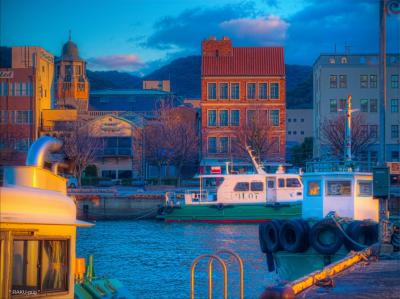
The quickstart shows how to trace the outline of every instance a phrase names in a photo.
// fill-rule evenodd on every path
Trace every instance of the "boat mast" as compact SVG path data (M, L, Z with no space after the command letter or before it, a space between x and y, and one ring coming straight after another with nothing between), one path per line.
M345 147L344 151L345 161L348 162L352 160L351 145L351 114L355 111L351 109L351 103L352 97L350 94L347 99L346 107L345 111L346 115L345 126Z
M263 168L261 164L257 162L257 161L250 147L251 146L246 145L246 149L251 159L253 165L256 170L257 174L266 175L266 173Z

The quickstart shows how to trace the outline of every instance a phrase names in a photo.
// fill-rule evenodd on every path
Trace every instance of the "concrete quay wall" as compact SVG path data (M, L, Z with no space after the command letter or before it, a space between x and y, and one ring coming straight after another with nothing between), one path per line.
M164 204L164 197L159 195L155 195L153 196L119 196L115 197L107 196L80 196L76 199L77 211L77 217L82 220L102 220L107 219L111 220L120 219L151 219L156 217L159 205Z

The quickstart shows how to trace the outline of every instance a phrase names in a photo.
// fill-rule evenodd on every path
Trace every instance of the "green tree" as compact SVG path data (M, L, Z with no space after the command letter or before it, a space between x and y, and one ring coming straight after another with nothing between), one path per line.
M313 138L311 137L306 137L303 143L295 146L291 149L292 161L293 164L300 167L304 167L307 161L311 160L313 155Z

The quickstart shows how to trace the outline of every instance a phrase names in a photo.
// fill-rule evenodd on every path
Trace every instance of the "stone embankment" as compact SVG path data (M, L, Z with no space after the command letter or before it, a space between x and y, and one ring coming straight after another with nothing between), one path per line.
M150 219L156 217L159 206L164 203L165 197L165 190L155 190L147 191L137 188L111 187L113 188L90 188L70 189L68 194L75 198L77 207L77 215L79 219L86 220L102 220L107 219L111 220L120 219Z

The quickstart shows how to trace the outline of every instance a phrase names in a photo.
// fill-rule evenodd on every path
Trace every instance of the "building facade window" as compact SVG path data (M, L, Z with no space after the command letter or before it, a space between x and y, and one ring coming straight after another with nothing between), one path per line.
M279 110L270 110L270 116L271 124L274 126L279 126Z
M219 110L219 122L220 126L228 126L229 124L228 110Z
M30 110L20 111L16 110L18 111L15 111L15 123L18 124L31 124L32 122L32 113Z
M279 99L279 83L271 83L271 99Z
M330 99L330 112L337 112L337 100L335 99Z
M337 75L330 75L330 88L337 88Z
M370 132L371 139L372 138L377 138L378 136L378 126L376 125L371 125L369 126Z
M28 138L23 138L19 139L16 139L15 144L15 150L22 152L27 152L29 148L30 144L30 139Z
M216 110L209 110L207 111L208 117L207 116L208 122L208 126L211 127L215 127L216 125Z
M391 102L391 112L395 113L399 112L399 100L397 99L392 99Z
M399 75L395 74L394 73L391 77L391 88L399 88Z
M368 75L360 75L360 87L363 88L368 88Z
M268 84L266 83L260 83L259 86L259 99L267 99L268 97Z
M217 146L216 137L208 137L208 153L213 154L215 154L217 151Z
M220 93L219 98L222 99L228 99L228 83L220 83L219 85L220 89Z
M0 124L7 124L8 122L8 111L6 110L0 110Z
M228 153L229 147L229 138L227 137L220 137L219 140L219 153Z
M248 83L247 86L247 99L255 99L256 97L256 83Z
M363 112L368 112L368 99L361 99L360 102L360 111Z
M376 113L378 110L378 106L377 99L370 99L370 112Z
M391 154L391 160L394 162L398 162L399 160L399 151L392 151Z
M240 110L231 110L231 116L230 118L231 122L231 126L239 126L240 122Z
M238 83L231 83L231 99L237 100L240 99L240 84Z
M391 138L399 138L399 125L391 125Z
M207 97L208 99L213 100L217 99L216 90L216 83L208 83L208 87L207 92L208 90Z
M256 120L256 110L247 110L247 125L249 125L253 124Z
M375 75L370 75L370 88L377 88L377 76Z
M347 88L347 75L339 75L339 88Z
M346 109L346 105L347 101L346 99L339 99L338 108L338 109L342 110Z

